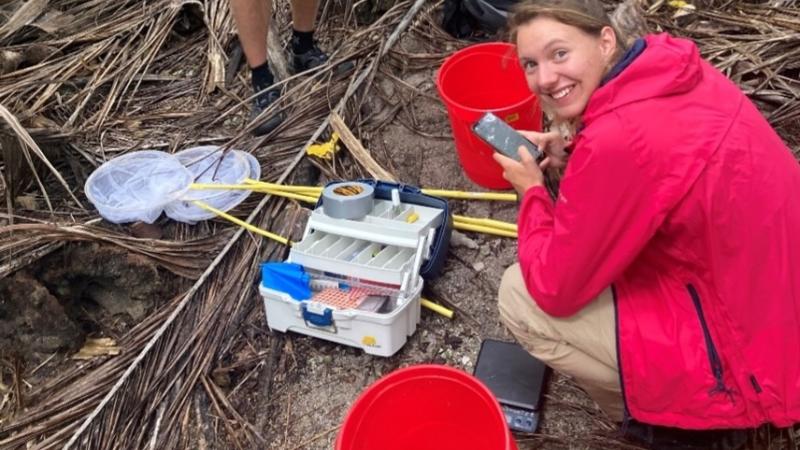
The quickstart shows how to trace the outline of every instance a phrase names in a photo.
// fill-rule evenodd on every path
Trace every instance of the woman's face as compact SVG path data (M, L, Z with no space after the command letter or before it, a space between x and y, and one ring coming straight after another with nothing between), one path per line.
M530 89L538 96L543 107L562 119L571 119L581 116L594 90L598 87L603 76L606 72L616 49L616 37L611 27L604 27L599 37L593 36L576 27L564 24L548 17L539 16L518 28L516 42L518 54Z

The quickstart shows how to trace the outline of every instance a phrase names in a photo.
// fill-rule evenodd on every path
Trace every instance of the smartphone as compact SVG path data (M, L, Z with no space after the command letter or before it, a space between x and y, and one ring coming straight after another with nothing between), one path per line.
M538 147L509 125L491 112L487 112L473 125L472 130L478 136L497 151L519 162L518 149L521 145L528 150L535 160L539 160L543 156Z

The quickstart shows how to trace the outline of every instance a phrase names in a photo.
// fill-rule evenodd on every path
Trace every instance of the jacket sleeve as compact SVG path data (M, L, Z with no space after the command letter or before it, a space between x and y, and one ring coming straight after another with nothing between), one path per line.
M573 315L617 279L635 259L663 220L657 200L664 183L659 178L658 161L646 160L643 150L634 147L635 140L626 138L621 121L614 116L603 119L603 135L580 135L561 183L558 199L553 203L543 186L530 188L523 197L518 220L519 240L519 261L528 290L541 309L552 316L563 317Z

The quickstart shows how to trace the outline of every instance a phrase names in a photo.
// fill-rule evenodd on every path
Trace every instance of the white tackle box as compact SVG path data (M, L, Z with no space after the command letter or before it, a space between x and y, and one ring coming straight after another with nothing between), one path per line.
M374 186L374 208L365 217L356 220L328 217L320 202L310 215L302 240L291 248L285 263L265 263L262 267L262 281L259 288L264 304L268 324L271 329L283 332L291 331L363 349L367 353L382 356L390 356L397 352L415 331L420 319L420 296L423 285L423 275L435 275L441 267L449 245L450 221L446 201L422 194L418 188L391 183L360 180Z

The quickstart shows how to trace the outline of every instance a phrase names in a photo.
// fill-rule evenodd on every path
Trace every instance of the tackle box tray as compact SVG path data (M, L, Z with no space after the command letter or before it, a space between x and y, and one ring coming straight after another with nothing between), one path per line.
M357 180L374 187L374 206L370 213L358 220L333 218L324 214L321 200L311 213L301 241L293 246L285 263L293 265L292 270L300 270L313 291L311 297L298 300L265 272L259 290L263 299L268 325L273 330L284 332L291 331L363 349L367 353L382 356L390 356L398 351L415 331L420 319L420 297L424 277L429 279L436 276L443 265L449 245L451 220L446 200L422 194L417 187L372 180ZM392 192L396 190L394 202Z

